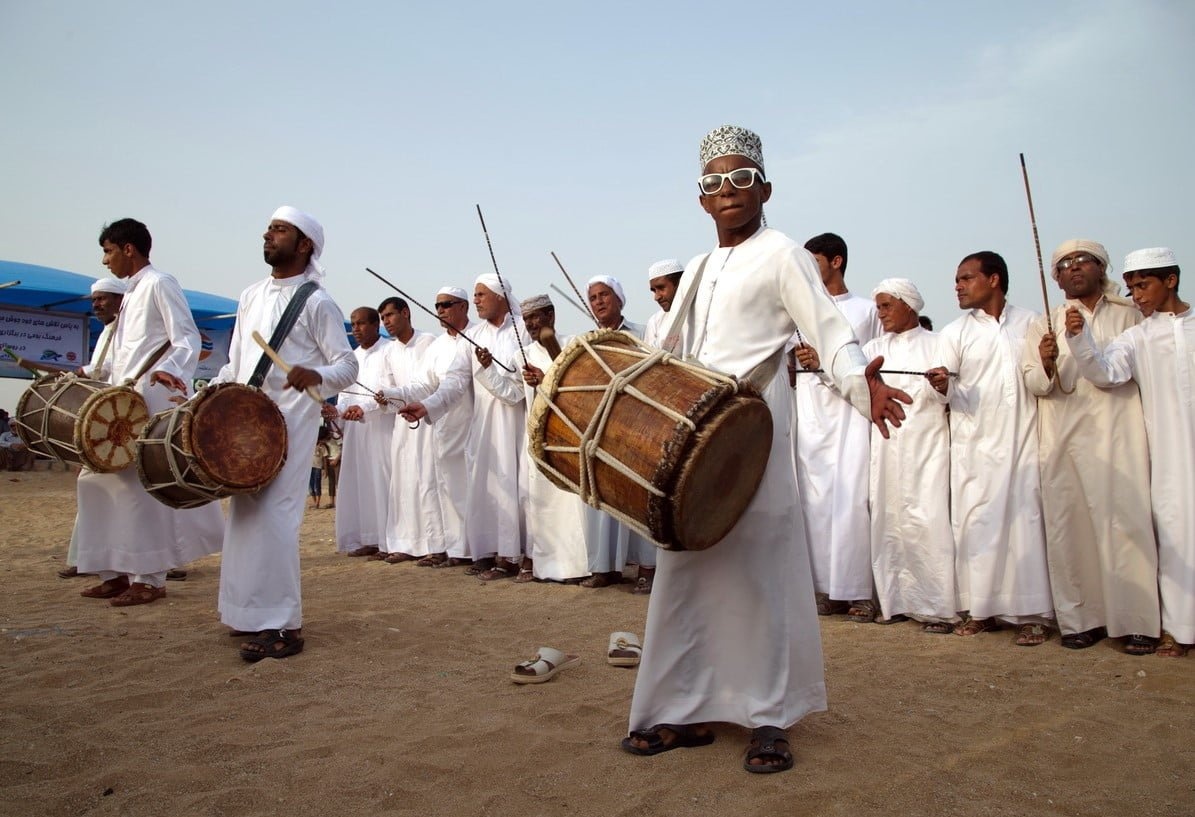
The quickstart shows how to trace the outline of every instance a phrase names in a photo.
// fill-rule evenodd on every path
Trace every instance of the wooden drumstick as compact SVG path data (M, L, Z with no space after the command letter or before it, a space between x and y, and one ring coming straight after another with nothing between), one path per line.
M8 347L3 347L3 353L9 357L19 366L35 374L40 373L59 373L73 371L73 369L56 367L49 365L34 362L21 357Z
M558 357L561 352L561 347L553 328L545 326L539 330L538 342L544 347L553 361Z
M276 365L284 372L289 374L292 368L268 343L259 332L253 330L252 335L255 342L261 347L263 351L271 360ZM317 390L312 386L308 386L305 391L316 403L322 405L324 402Z

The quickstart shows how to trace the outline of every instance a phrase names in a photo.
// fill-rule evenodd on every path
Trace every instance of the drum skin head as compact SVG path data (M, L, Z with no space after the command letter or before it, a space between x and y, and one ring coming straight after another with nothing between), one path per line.
M183 426L184 446L195 459L199 467L210 480L226 488L241 491L255 490L269 483L278 473L285 461L288 442L285 422L276 404L262 392L241 384L229 383L212 387L202 394L190 423Z
M132 466L135 456L135 442L145 429L150 417L144 398L129 387L112 387L94 394L84 404L75 427L75 443L88 467L97 472L106 473L116 472Z

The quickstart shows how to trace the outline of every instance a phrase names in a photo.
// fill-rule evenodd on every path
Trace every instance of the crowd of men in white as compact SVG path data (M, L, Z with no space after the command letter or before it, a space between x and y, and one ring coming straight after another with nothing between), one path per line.
M866 299L846 289L847 248L829 232L807 242L828 293L852 326L867 359L884 356L883 379L914 398L903 425L887 440L842 396L799 330L791 341L788 372L796 421L774 433L791 437L818 612L883 623L913 618L929 633L973 635L1012 624L1018 646L1037 646L1058 629L1064 646L1083 649L1108 636L1123 638L1126 653L1182 656L1195 639L1195 424L1195 319L1178 295L1179 269L1172 252L1161 247L1131 253L1122 272L1133 301L1120 296L1104 246L1084 239L1065 242L1052 254L1051 271L1066 299L1047 318L1007 303L1008 271L1001 256L985 250L962 259L954 280L962 315L935 335L918 320L924 301L912 281L888 278ZM276 481L257 495L233 497L226 519L215 505L182 513L156 506L129 474L82 474L70 562L103 580L82 594L126 607L162 598L166 569L223 548L219 612L233 631L262 635L241 649L246 660L290 655L302 649L297 535L319 408L302 392L310 386L337 400L322 407L324 422L344 429L336 528L337 549L349 555L437 568L459 567L483 580L560 581L600 587L621 582L627 565L639 566L632 592L651 593L657 551L651 542L543 479L527 455L526 412L552 361L540 333L555 324L555 308L546 294L518 302L508 281L485 273L471 289L443 286L433 302L443 332L415 330L409 304L397 297L350 313L357 349L349 350L339 309L321 288L303 308L283 354L296 364L290 373L272 370L262 387L281 407L290 436L288 462ZM98 282L92 297L115 340L107 371L92 373L118 382L166 339L172 350L141 389L158 409L169 404L168 391L183 392L198 356L198 335L176 280L149 265L149 234L140 223L125 219L107 228L100 241L115 279ZM260 356L247 335L274 327L298 283L322 280L323 227L299 210L280 208L263 239L273 275L242 293L229 363L215 381L244 380ZM643 327L625 320L626 293L617 279L599 275L587 283L588 310L599 327L626 332L659 346L684 268L674 260L651 266L645 282L660 308Z
M963 315L936 335L918 320L924 301L912 281L887 279L867 299L848 292L844 282L848 250L840 237L825 233L807 242L828 291L853 327L867 358L885 357L884 379L914 397L905 424L886 441L836 390L799 330L793 339L789 370L797 419L791 431L818 608L823 616L843 611L854 621L888 623L913 618L929 633L971 635L1012 625L1018 646L1037 646L1057 627L1064 647L1085 648L1107 636L1122 637L1129 653L1181 653L1195 640L1195 517L1186 500L1195 460L1192 390L1195 321L1177 298L1178 268L1169 250L1144 250L1128 256L1124 276L1137 304L1119 295L1106 251L1095 241L1066 241L1054 252L1050 268L1066 299L1047 320L1006 302L1008 268L995 252L975 253L959 265L955 289ZM351 314L362 388L345 392L325 416L344 420L344 453L336 527L338 548L351 555L437 567L463 566L482 579L577 581L592 587L619 582L626 563L640 565L635 592L651 592L652 544L541 478L527 456L524 415L551 360L538 339L541 328L554 326L555 308L544 294L518 303L495 275L482 275L471 293L478 321L468 319L469 292L449 285L438 292L434 306L447 331L437 337L412 328L408 304L392 297L381 304L380 317L392 339L378 336L378 313L364 306ZM623 318L626 296L620 281L602 275L588 281L589 308L600 327L626 331L655 346L683 270L675 260L652 265L646 283L660 308L643 328ZM495 365L460 336L468 335L507 368ZM524 366L515 337L522 322L528 364Z

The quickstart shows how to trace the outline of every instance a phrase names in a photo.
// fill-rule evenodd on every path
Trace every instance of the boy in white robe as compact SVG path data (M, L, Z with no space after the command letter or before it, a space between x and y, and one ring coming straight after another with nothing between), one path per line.
M110 475L83 471L78 478L77 567L80 572L98 574L102 583L81 592L85 597L110 599L112 606L130 606L150 603L164 597L167 570L220 550L223 518L218 503L188 510L176 510L161 503L144 489L134 467ZM154 268L148 259L152 241L146 226L132 219L122 219L107 226L100 237L105 263L114 276L126 281L126 290L112 335L108 381L115 385L139 376L133 386L145 400L150 414L174 408L174 398L188 396L200 349L199 333L178 280Z
M1063 243L1054 251L1050 269L1067 299L1053 310L1051 332L1043 316L1033 323L1026 338L1022 371L1026 385L1038 400L1042 493L1051 588L1063 646L1072 649L1089 648L1107 636L1125 639L1125 652L1138 655L1152 653L1161 629L1157 582L1158 552L1150 511L1149 451L1140 395L1135 382L1101 390L1081 376L1067 344L1058 344L1055 333L1065 325L1068 309L1078 309L1092 328L1094 339L1101 348L1141 320L1141 314L1108 277L1109 261L1106 249L1096 241L1074 240Z
M715 221L719 245L711 254L690 261L665 330L665 349L682 351L710 368L742 377L752 374L774 416L771 453L760 487L739 521L718 545L700 552L660 551L630 718L630 735L621 742L626 751L643 756L714 741L709 722L722 721L753 729L744 769L758 774L791 769L792 757L785 729L810 712L826 708L820 637L799 504L792 501L797 492L790 427L791 397L781 367L786 342L799 323L822 353L834 380L857 407L880 423L898 424L904 415L896 399L910 400L874 376L882 360L866 364L850 327L822 287L812 256L789 238L762 226L763 205L771 195L771 184L764 180L760 137L737 126L723 126L706 135L701 147L700 205Z
M324 245L323 227L313 217L287 205L274 212L263 238L263 255L272 275L241 292L227 363L211 382L248 382L263 352L251 336L255 330L268 340L298 288L309 281L318 285L302 307L297 321L277 351L291 367L289 374L272 364L261 387L281 410L288 433L287 462L272 482L255 494L239 494L230 499L221 572L218 608L222 622L234 632L255 637L241 644L240 656L248 661L291 656L303 650L299 531L303 515L310 457L321 421L322 405L306 392L311 387L322 397L329 397L349 386L359 371L344 331L342 311L321 286L324 271L318 260Z
M1180 271L1172 249L1150 248L1131 252L1125 259L1124 276L1136 304L1148 317L1100 350L1080 310L1071 307L1066 314L1067 343L1083 376L1104 389L1135 380L1140 390L1150 451L1152 513L1157 536L1162 637L1155 654L1165 657L1182 657L1195 641L1195 506L1191 499L1191 488L1195 483L1195 315L1178 293Z

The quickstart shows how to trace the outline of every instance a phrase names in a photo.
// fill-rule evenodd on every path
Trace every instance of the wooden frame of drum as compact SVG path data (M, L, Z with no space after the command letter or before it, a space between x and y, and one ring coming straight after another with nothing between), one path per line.
M759 487L770 454L772 435L772 413L753 387L728 376L680 360L643 344L625 332L599 329L576 337L554 362L539 389L528 419L528 448L539 470L558 487L580 495L585 502L614 516L668 550L701 550L716 544L734 526Z

